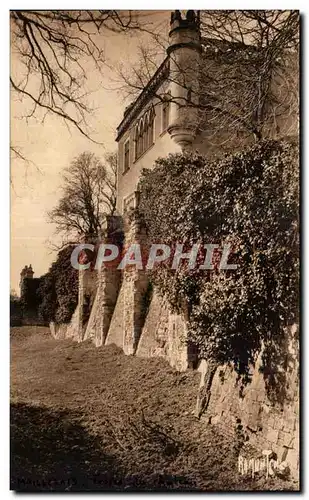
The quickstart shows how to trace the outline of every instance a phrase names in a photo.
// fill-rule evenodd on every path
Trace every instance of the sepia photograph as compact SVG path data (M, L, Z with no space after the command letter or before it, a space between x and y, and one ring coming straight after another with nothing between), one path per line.
M29 10L7 10L10 34L10 332L7 326L10 355L10 490L18 492L297 492L301 491L300 386L300 93L301 15L300 10Z

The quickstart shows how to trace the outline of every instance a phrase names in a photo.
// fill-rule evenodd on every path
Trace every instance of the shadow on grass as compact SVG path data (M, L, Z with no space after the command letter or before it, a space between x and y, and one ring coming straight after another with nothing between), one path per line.
M104 490L117 489L118 480L114 474L117 469L114 459L105 454L97 438L88 434L85 428L78 423L78 416L64 411L55 413L40 407L20 403L11 405L11 489L22 491L59 491Z
M190 482L186 478L167 475L155 474L150 477L142 477L137 474L126 474L115 457L107 455L99 439L89 433L80 423L80 415L65 411L53 412L45 408L19 403L11 405L11 489L18 491L104 491L138 490L151 491L176 489L181 490L191 490Z

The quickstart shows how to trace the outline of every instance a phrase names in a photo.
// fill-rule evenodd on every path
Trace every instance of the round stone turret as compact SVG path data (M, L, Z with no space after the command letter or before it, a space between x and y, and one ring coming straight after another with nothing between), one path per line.
M23 297L23 289L24 281L27 277L28 278L32 279L34 274L31 263L28 268L27 264L22 270L20 274L20 296Z
M25 266L22 270L20 274L21 275L21 279L26 278L33 278L34 272L32 268L32 266L30 263L29 268L26 264Z
M200 23L199 14L190 9L184 16L177 10L171 14L171 29L169 35L169 45L167 50L170 60L170 79L171 107L170 124L168 131L174 141L182 147L182 149L187 149L191 147L196 135L198 120L199 86L199 71L201 48Z

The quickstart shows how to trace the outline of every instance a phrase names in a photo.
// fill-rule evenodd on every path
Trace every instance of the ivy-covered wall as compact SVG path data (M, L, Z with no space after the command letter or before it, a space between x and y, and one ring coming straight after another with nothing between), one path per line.
M292 140L260 142L241 152L225 156L212 162L204 156L195 153L175 154L157 161L154 169L144 172L140 185L140 203L137 212L131 214L131 223L126 233L125 245L141 240L145 247L152 243L162 243L175 247L175 243L183 243L188 250L195 244L229 244L232 250L229 262L238 265L237 269L225 271L218 268L218 255L214 253L213 270L189 269L185 262L177 270L171 270L169 260L150 271L134 270L123 272L117 301L115 295L114 277L104 269L99 272L96 306L85 329L90 334L76 340L92 339L97 345L115 343L127 353L139 356L163 356L178 370L198 367L201 372L201 386L198 392L196 415L208 422L236 430L243 442L247 439L261 449L271 449L281 461L288 458L297 476L299 455L298 432L299 411L298 404L298 298L299 294L298 189L298 146ZM101 321L108 297L107 289L111 283L113 292L113 315L109 309L107 322ZM71 336L75 323L77 310L64 336ZM203 263L206 254L199 252L197 262ZM148 297L150 283L152 292Z
M78 271L72 267L70 259L74 246L70 245L59 252L56 260L51 266L48 272L40 278L40 286L38 290L39 302L39 314L47 323L54 322L57 324L65 323L69 323L76 308L78 301Z
M139 186L140 192L139 216L143 221L147 231L149 243L162 243L175 247L175 243L183 243L188 250L195 244L212 244L220 246L230 245L232 255L229 262L238 265L237 269L232 271L219 270L215 256L213 270L188 269L187 260L176 270L171 269L171 260L161 263L149 272L149 278L169 302L172 309L188 317L189 339L197 346L200 358L211 359L220 364L230 363L246 383L248 368L254 362L264 345L262 365L269 390L273 389L272 364L279 363L275 353L284 347L284 330L298 320L299 272L298 220L299 212L298 198L299 162L297 144L290 140L283 141L264 141L241 151L212 162L197 153L175 154L158 160L154 169L145 171ZM201 251L196 260L200 263L204 262L205 252Z

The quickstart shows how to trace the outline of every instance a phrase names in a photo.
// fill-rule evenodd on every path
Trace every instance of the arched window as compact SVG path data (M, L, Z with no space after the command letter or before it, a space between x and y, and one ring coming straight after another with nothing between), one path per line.
M152 107L149 114L149 118L148 133L148 147L150 147L154 142L154 123L155 115L154 108Z
M171 93L169 91L164 98L162 106L162 132L164 132L167 128L169 124L170 106Z
M139 128L137 124L135 128L134 139L134 159L136 160L138 158L139 154L138 150L138 146Z
M151 109L147 111L145 115L139 121L135 128L134 136L135 148L135 161L154 143L154 124L155 114L153 106Z
M143 133L143 152L147 150L149 146L148 143L148 117L147 113L144 120Z
M140 122L139 127L139 134L138 141L139 145L138 149L139 155L137 156L141 156L143 152L143 131L144 125L143 118Z
M126 172L130 167L130 140L128 139L124 144L124 166L123 171Z
M136 159L140 156L141 152L140 132L140 124L139 122L136 128L136 152L135 159Z

